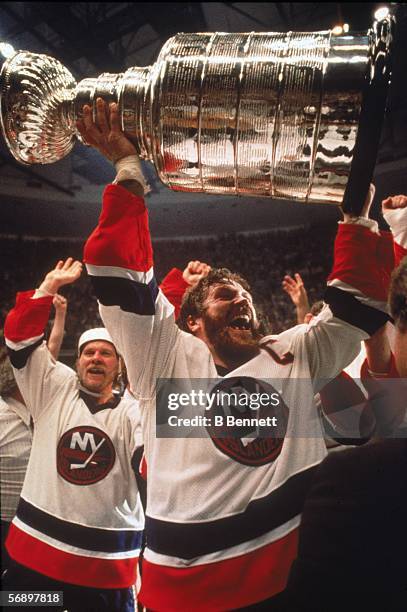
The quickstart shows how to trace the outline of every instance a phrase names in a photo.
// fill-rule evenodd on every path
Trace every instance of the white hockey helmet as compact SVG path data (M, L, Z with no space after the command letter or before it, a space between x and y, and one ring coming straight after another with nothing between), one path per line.
M98 328L95 328L87 330L83 332L79 339L78 344L78 355L80 355L85 344L86 344L92 341L98 341L100 340L108 342L112 344L117 352L117 350L112 339L110 335L106 329L102 327Z

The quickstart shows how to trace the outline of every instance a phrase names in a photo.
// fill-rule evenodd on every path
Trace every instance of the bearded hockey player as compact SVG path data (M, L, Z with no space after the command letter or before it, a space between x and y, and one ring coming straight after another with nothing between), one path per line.
M183 331L175 323L172 306L158 289L154 278L152 253L146 209L143 198L143 180L134 147L120 130L117 107L111 104L109 116L102 100L97 101L96 123L89 107L84 107L84 119L77 125L84 139L116 163L117 180L106 188L99 224L85 246L85 261L99 299L102 318L120 351L124 355L133 392L139 398L149 478L146 525L147 546L143 562L143 578L140 599L147 608L166 612L180 610L228 610L258 604L255 609L275 609L278 604L275 596L284 590L290 566L296 555L298 527L304 499L316 468L327 452L312 397L327 380L337 375L357 354L361 342L387 321L379 271L372 268L369 252L376 245L374 222L359 218L340 225L336 246L337 256L327 292L327 305L311 326L300 326L276 336L259 337L256 312L247 282L227 270L212 270L185 298L180 315ZM209 427L201 426L200 437L168 438L156 436L156 401L157 379L218 380L220 374L226 388L237 379L266 392L276 382L287 419L287 435L280 437L216 437Z
M130 612L134 610L133 586L136 580L136 571L144 522L144 516L132 463L142 443L138 403L113 395L113 386L118 375L119 357L111 337L104 328L91 329L82 334L78 348L77 373L53 359L44 341L44 329L47 323L54 295L60 287L77 279L81 271L81 264L70 259L60 262L45 278L37 290L18 294L15 308L8 315L5 328L6 340L17 383L34 422L33 444L25 481L16 515L11 524L6 544L10 556L14 562L7 571L2 584L4 590L63 591L63 605L51 609L73 612Z

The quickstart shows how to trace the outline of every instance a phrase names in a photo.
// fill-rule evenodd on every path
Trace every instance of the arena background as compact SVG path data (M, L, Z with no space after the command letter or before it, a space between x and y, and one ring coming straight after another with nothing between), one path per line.
M348 23L351 31L367 31L379 3L198 3L99 3L1 2L0 7L0 41L11 44L14 48L49 54L60 60L78 80L108 72L121 72L131 66L153 64L164 42L178 32L225 31L317 31ZM183 268L190 259L199 259L215 266L225 265L244 274L251 282L254 294L266 313L273 311L272 328L278 332L295 322L294 308L280 286L285 273L300 272L309 291L311 301L320 298L331 261L332 243L339 212L335 206L307 205L256 198L240 198L171 192L159 182L151 165L144 163L145 170L152 192L147 196L152 234L155 239L155 260L159 279L173 266ZM97 221L103 186L114 178L114 169L95 152L78 144L67 158L51 166L23 166L16 163L1 141L0 148L0 253L1 328L16 291L34 287L57 260L70 255L81 259L83 242ZM407 192L407 52L407 8L405 4L393 5L398 21L394 58L393 78L375 173L376 194L373 214L379 217L379 203L384 196ZM79 283L65 291L69 301L66 331L61 358L72 364L77 336L86 328L98 323L97 307L85 274Z

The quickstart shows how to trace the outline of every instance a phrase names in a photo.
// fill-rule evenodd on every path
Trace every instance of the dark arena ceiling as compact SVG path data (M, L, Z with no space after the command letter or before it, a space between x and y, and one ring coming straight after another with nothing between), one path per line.
M16 49L48 54L60 60L73 74L78 81L86 77L95 77L104 72L122 72L129 67L153 64L164 42L177 32L317 31L348 23L351 31L366 31L373 21L374 10L384 5L377 3L223 3L219 2L131 3L1 2L0 7L0 42L9 43ZM0 233L18 235L84 237L96 223L102 187L114 177L113 169L98 154L78 143L67 158L50 166L23 166L16 163L2 141L0 147ZM336 207L310 206L266 199L225 197L171 192L161 184L150 164L145 163L146 174L152 190L148 197L153 235L161 237L222 234L226 232L262 230L278 226L298 225L337 216ZM384 195L407 192L407 52L407 4L393 5L398 19L393 78L375 174L377 188L376 205Z

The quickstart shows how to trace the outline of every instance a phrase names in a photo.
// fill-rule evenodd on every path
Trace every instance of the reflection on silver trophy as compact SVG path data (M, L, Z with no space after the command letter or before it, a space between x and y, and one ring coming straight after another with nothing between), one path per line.
M163 183L174 190L220 194L239 194L298 200L305 202L342 202L354 156L365 97L374 91L376 81L384 78L391 39L391 30L388 18L375 24L366 35L332 36L330 32L304 33L178 34L166 42L155 65L142 68L134 67L121 74L103 74L96 78L86 78L77 84L69 71L52 57L20 51L4 63L0 78L2 131L10 152L20 162L27 164L47 164L60 160L70 152L78 135L74 126L84 104L95 105L96 97L118 102L123 129L135 145L141 157L153 162Z

